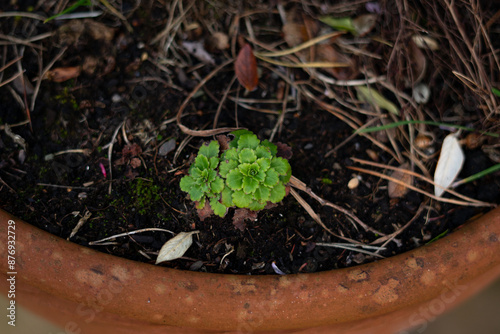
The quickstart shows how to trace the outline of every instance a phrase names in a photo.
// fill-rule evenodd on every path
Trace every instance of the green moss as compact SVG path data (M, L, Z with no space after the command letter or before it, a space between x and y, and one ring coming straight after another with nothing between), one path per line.
M334 182L330 179L325 177L324 179L323 177L321 181L323 184L330 185Z
M63 89L60 93L60 94L55 95L53 99L58 103L61 104L66 104L72 107L72 109L76 111L80 109L77 102L75 98L71 93L71 87L67 86L63 88Z
M156 202L160 200L160 189L158 185L156 185L149 181L142 179L136 179L131 182L129 195L130 194L134 201L132 205L136 208L137 212L141 214L146 214L149 210Z

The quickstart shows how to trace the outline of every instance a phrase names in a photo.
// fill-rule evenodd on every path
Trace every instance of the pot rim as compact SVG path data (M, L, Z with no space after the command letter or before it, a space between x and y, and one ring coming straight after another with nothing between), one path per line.
M468 223L444 238L402 254L374 262L353 267L308 274L254 276L192 272L162 267L130 260L102 253L59 238L24 222L0 209L0 233L7 236L7 221L14 220L16 228L16 260L18 279L49 294L75 302L81 306L99 308L111 313L153 324L200 329L234 331L287 330L341 325L404 310L406 318L419 305L430 302L443 295L445 290L459 295L449 305L461 299L480 277L494 277L500 275L500 206L472 222ZM0 252L7 253L6 243L0 243ZM1 261L2 272L7 272L7 261Z

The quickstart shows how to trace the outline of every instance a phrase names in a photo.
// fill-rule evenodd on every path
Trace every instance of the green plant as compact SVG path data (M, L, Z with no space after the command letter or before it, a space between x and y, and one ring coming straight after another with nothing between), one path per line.
M219 150L220 146L217 141L212 141L207 145L202 145L192 165L189 170L189 175L183 177L180 182L180 188L189 194L190 198L197 203L197 209L203 209L207 202L215 214L224 217L226 213L226 206L220 203L221 193L224 188L224 182L222 178L218 176L217 169L219 165Z
M266 140L261 142L256 135L246 130L240 130L232 133L235 137L229 144L229 149L222 154L219 170L220 175L226 180L226 186L222 192L222 202L225 206L230 207L235 206L241 208L246 208L256 211L262 210L266 206L268 202L277 203L281 201L286 195L286 190L285 186L289 181L291 174L291 168L287 160L276 156L277 152L277 146Z
M219 137L220 143L214 140L207 145L202 145L189 171L189 175L183 177L180 182L181 189L189 194L191 200L195 201L200 219L212 213L224 218L228 208L233 207L255 211L263 210L269 203L279 203L286 195L286 185L289 181L291 176L291 168L288 160L278 156L278 147L267 140L260 141L255 134L247 130L239 130L231 133L234 138L230 141L226 136Z

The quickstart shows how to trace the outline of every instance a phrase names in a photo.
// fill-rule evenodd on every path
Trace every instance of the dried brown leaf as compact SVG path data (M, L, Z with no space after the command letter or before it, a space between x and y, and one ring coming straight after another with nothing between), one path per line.
M292 158L293 153L291 147L286 144L279 142L276 143L277 148L277 152L276 156L279 157L281 157L288 160Z
M330 45L322 44L317 48L316 61L320 62L339 63L344 63L350 65L345 67L340 67L324 68L324 70L330 73L337 79L342 80L346 80L351 79L356 76L358 71L357 69L356 62L352 59L341 53L337 51Z
M135 157L133 158L132 158L130 162L130 166L135 169L136 168L140 167L141 165L142 164L140 159L136 157Z
M199 209L197 208L197 213L199 218L202 222L207 218L213 215L214 212L213 211L211 207L207 202L203 208L201 209ZM196 206L197 207L198 207L199 202L195 202Z
M217 135L216 138L219 143L221 152L222 151L226 151L229 147L229 143L230 139L228 136L224 135Z
M76 66L72 67L62 67L56 68L47 72L44 78L54 82L62 82L75 78L79 76L81 72L81 68L79 66Z
M258 83L258 79L257 64L252 48L249 44L245 44L240 51L234 64L235 68L235 73L237 78L240 83L245 89L249 91L253 91L257 87Z
M427 61L426 57L420 48L412 41L410 41L409 46L409 55L411 63L410 65L411 71L412 79L409 83L413 84L417 83L422 80L425 74L427 66Z
M249 219L253 220L257 219L257 211L253 211L243 208L238 208L240 209L236 209L233 218L233 225L241 231L244 231L246 227L245 219Z
M133 144L124 146L122 150L122 154L125 160L130 160L132 157L141 155L142 153L142 149L138 144L134 143Z
M390 180L388 184L388 193L390 198L399 198L404 196L408 192L409 188L404 185ZM390 177L410 185L413 183L413 177L411 174L403 172L399 170L394 170ZM404 169L409 169L409 163L407 162L399 166Z
M308 35L306 27L302 24L292 23L288 23L283 25L282 29L283 37L285 41L290 47L294 47L308 40Z

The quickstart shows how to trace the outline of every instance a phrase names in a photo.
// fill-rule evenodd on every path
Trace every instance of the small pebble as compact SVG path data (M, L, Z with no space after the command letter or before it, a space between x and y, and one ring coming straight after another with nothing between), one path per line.
M87 194L86 192L82 192L78 194L78 199L83 200L87 198Z
M121 101L122 101L122 97L118 94L113 94L111 100L112 98L112 102L115 103L117 103Z
M305 145L304 148L305 150L309 150L313 148L315 146L311 143L309 143Z
M164 156L168 154L169 152L173 151L176 147L176 140L172 138L172 139L169 140L162 145L159 150L159 154L160 156Z
M348 183L348 188L350 189L354 189L358 187L359 185L359 179L355 177L351 179Z

